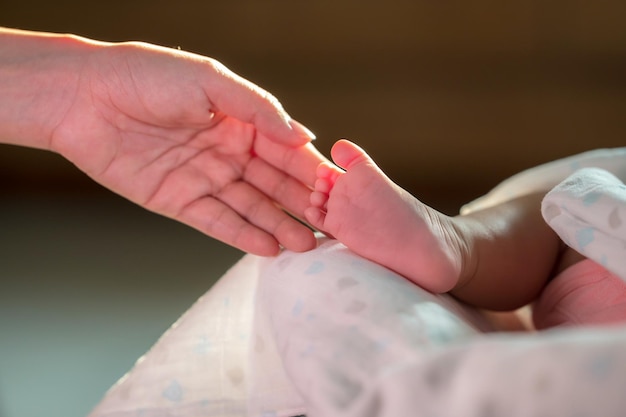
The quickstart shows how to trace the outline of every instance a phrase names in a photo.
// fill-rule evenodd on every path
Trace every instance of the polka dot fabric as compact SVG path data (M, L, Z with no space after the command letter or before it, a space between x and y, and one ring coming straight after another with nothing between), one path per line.
M466 309L449 297L430 294L390 271L358 258L337 242L327 241L316 251L304 256L286 252L264 270L259 283L259 309L268 320L275 345L289 379L301 394L307 415L311 417L392 417L401 416L430 417L561 416L565 417L608 416L624 416L626 411L626 329L622 327L587 329L561 329L537 333L495 333L472 310ZM262 356L251 364L263 362Z
M584 168L575 172L554 188L546 196L542 204L542 212L545 219L567 245L626 280L626 185L614 175L602 168Z
M94 417L290 417L305 414L309 417L495 417L585 417L589 416L618 417L626 415L626 327L562 328L536 333L496 333L483 322L478 313L444 296L434 296L383 267L359 258L337 242L325 240L316 250L301 254L287 252L267 260L247 255L236 265L169 330L120 382L113 387L90 416ZM482 198L464 207L464 212L480 209L528 193L556 189L543 208L547 220L559 232L558 222L583 221L561 231L567 243L621 275L624 255L620 246L626 214L611 203L626 177L626 148L590 152L543 165L516 175ZM584 168L593 168L591 177L605 184L556 187L561 183L578 184ZM594 207L604 207L599 215L589 216ZM617 245L606 244L605 236L616 238Z

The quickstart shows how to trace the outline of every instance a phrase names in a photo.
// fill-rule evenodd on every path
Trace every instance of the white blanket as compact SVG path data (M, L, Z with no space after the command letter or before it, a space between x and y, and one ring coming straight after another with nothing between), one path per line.
M311 417L364 416L592 416L621 416L626 415L626 327L584 328L522 334L494 333L478 314L446 296L434 296L382 267L354 255L336 241L323 241L318 249L302 254L286 252L270 260L247 255L236 265L167 332L144 358L113 388L93 412L92 417L169 416L292 416L305 413ZM543 203L543 215L568 244L623 277L626 242L623 181L626 177L626 149L595 151L528 170L504 182L486 196L464 207L464 212L486 207L527 193L553 189ZM580 170L585 167L598 167L604 170Z
M595 168L585 168L577 171L548 193L542 204L542 212L547 222L570 247L599 263L626 281L626 187L623 182L606 170Z

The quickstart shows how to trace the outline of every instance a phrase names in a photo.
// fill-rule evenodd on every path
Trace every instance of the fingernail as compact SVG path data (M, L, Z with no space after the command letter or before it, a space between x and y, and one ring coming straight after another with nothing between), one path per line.
M293 130L301 136L306 138L309 140L315 140L316 138L315 134L313 132L303 125L295 120L291 119L289 123Z

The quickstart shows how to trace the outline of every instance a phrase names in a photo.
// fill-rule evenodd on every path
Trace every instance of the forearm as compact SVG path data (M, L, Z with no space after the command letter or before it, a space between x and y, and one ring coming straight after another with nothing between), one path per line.
M460 231L468 243L465 273L452 293L458 298L473 305L496 310L508 310L523 306L535 299L553 272L562 246L559 238L545 222L541 216L540 205L543 194L533 194L484 210L455 218Z
M98 43L70 35L60 35L0 28L0 142L46 149L50 149L50 142L54 129L60 122L72 104L77 85L84 54Z

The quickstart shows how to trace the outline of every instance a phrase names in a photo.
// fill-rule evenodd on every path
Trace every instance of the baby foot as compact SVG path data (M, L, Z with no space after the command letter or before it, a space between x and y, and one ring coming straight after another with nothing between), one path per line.
M340 140L333 147L331 153L334 162L346 172L325 162L316 169L318 178L310 199L311 205L304 214L312 226L334 237L358 254L393 270L408 278L425 289L437 293L449 291L458 283L462 266L460 238L451 218L425 205L390 180L361 148L346 140Z

